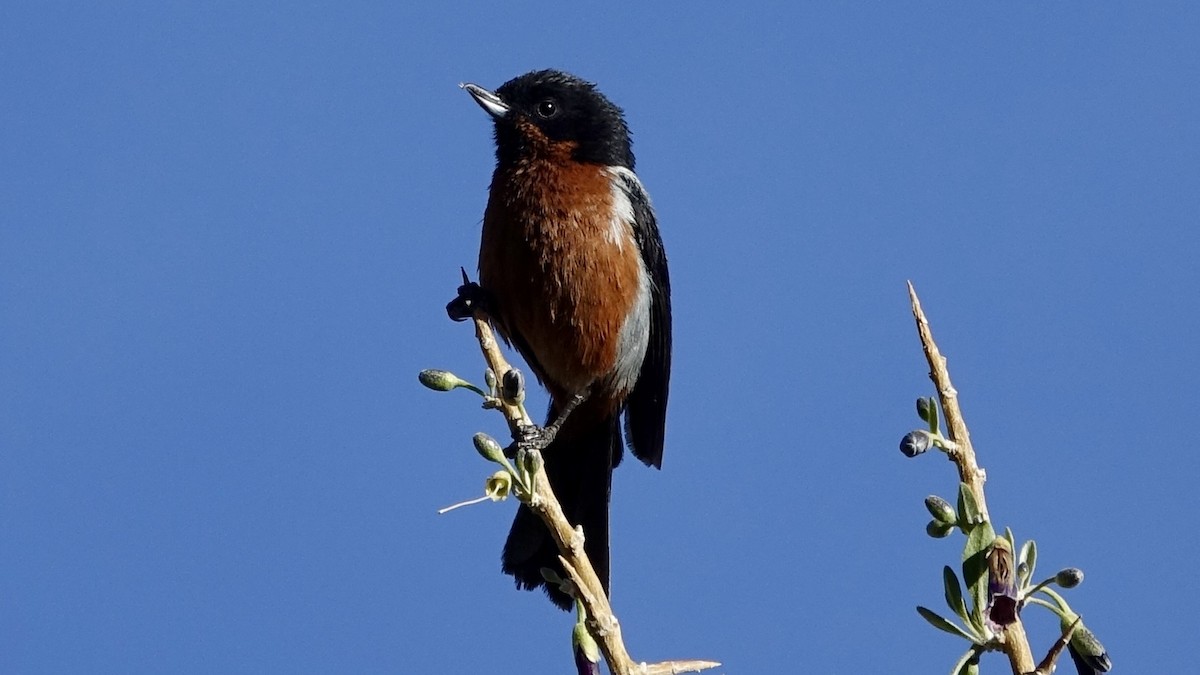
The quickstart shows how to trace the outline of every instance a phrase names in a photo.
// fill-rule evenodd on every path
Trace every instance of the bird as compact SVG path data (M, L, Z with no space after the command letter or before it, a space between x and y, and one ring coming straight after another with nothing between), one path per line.
M584 548L607 594L610 588L609 513L612 473L623 457L623 438L634 456L645 464L661 470L670 380L672 343L671 292L667 260L651 200L634 170L635 160L624 112L587 80L549 68L520 75L492 91L471 83L460 85L493 120L496 162L483 219L475 294L500 336L518 351L550 396L543 456L546 475L572 526L584 529ZM553 603L563 609L572 608L573 598L543 578L543 567L565 578L555 544L543 523L526 506L519 507L502 551L501 566L521 590L544 588Z

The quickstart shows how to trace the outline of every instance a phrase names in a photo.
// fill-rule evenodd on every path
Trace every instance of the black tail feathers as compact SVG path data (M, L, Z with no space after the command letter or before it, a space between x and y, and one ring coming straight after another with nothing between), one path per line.
M621 441L618 417L614 415L597 423L576 410L566 421L553 442L544 451L546 475L570 523L584 528L584 548L606 592L609 588L609 503L612 469L620 459ZM566 611L572 608L574 599L546 582L540 570L547 567L563 578L567 577L558 561L558 549L545 526L528 508L520 506L502 552L502 570L514 577L518 588L530 590L543 586L553 603Z

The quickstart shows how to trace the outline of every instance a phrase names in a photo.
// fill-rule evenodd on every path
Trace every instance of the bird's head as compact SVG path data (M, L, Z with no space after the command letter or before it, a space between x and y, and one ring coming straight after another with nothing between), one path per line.
M503 164L538 158L542 159L563 158L581 162L633 168L634 162L629 131L620 108L613 104L591 83L558 70L543 70L524 74L505 83L493 92L474 84L461 85L494 120L498 162Z

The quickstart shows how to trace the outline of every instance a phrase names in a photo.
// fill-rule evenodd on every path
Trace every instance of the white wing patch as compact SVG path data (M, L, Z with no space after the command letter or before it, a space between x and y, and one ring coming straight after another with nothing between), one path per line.
M635 218L632 200L625 185L625 181L632 181L640 187L636 175L631 171L623 167L607 167L613 194L613 206L607 234L608 241L622 251L627 241L633 240L632 224Z
M611 376L613 390L630 392L637 381L649 345L650 316L652 297L651 280L639 250L637 254L638 264L637 280L638 286L633 308L626 318L619 335L618 358ZM627 245L637 246L634 230L635 216L631 191L638 191L642 200L647 199L639 180L631 170L623 167L609 167L614 204L613 214L608 233L610 239L619 249Z

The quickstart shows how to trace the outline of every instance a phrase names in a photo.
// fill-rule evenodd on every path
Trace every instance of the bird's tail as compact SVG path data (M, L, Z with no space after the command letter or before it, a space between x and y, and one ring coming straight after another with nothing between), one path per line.
M584 548L606 592L609 588L609 502L612 470L620 460L622 448L618 413L606 416L598 422L585 403L568 417L553 441L543 452L547 477L571 526L582 526L584 533ZM558 560L558 550L549 532L539 518L524 506L520 506L505 544L502 555L502 570L514 577L518 588L530 590L543 586L553 603L567 611L573 606L573 599L545 582L540 569L549 568L563 578L567 578Z

